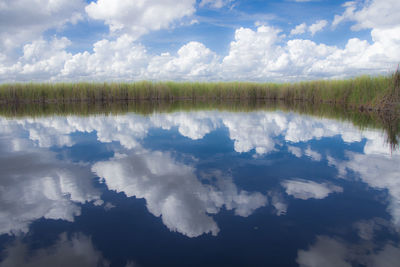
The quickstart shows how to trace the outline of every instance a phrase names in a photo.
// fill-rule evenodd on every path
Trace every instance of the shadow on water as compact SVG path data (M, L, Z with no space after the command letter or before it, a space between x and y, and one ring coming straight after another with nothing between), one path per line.
M313 103L305 101L286 102L282 101L258 100L243 100L231 101L223 100L201 101L197 100L161 101L141 101L124 101L98 102L52 103L41 102L43 103L3 104L0 105L0 116L11 118L26 117L62 116L71 115L79 116L102 115L115 115L129 113L134 113L144 115L149 115L155 113L167 113L183 111L191 111L214 110L234 112L273 111L280 110L286 112L295 112L301 114L344 121L349 121L362 130L368 128L382 129L385 133L387 142L391 145L392 150L399 149L400 129L400 112L398 108L391 111L379 112L375 110L358 109L351 107L326 103Z

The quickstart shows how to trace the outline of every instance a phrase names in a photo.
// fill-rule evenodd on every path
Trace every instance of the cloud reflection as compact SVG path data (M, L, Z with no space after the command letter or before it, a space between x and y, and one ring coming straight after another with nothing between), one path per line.
M299 199L306 200L312 198L317 199L321 199L325 198L330 194L336 192L336 193L343 192L343 188L329 183L318 183L311 181L299 179L293 180L287 180L282 182L281 185L284 187L287 194Z
M68 221L73 221L75 216L80 215L80 208L78 204L92 201L97 204L101 204L100 193L92 184L92 179L94 176L90 171L89 167L79 164L58 160L55 153L47 150L36 147L25 140L18 138L13 138L2 135L0 141L0 234L9 233L27 232L30 223L35 220L43 217L49 219L60 219Z
M364 154L353 152L346 152L347 160L338 160L331 157L329 159L330 164L337 167L340 177L345 177L348 171L356 173L360 179L374 189L387 191L389 196L388 200L389 202L388 209L392 216L393 220L396 225L400 226L400 163L400 155L393 155L391 157L379 150L373 154L368 150L371 154Z
M75 116L10 120L0 118L0 123L3 127L3 132L7 129L27 132L30 139L38 143L40 147L63 146L71 146L75 142L69 135L75 132L94 132L100 142L108 142L117 141L127 149L132 149L138 146L151 128L159 128L169 130L176 127L181 135L194 140L202 139L207 134L221 127L227 127L229 134L229 138L233 141L235 151L241 153L253 150L259 154L265 154L277 150L277 146L281 145L277 139L281 136L287 142L294 143L305 142L315 139L340 135L343 141L348 143L359 142L365 137L366 141L365 152L378 150L386 154L390 153L389 146L384 146L385 138L377 131L368 130L361 132L355 127L349 123L338 122L334 120L317 118L290 113L276 112L262 112L238 113L207 111L200 112L179 112L168 114L153 114L149 116L143 116L132 114L112 116L95 116L83 118ZM309 148L303 152L314 160L319 161L322 156ZM300 156L299 151L294 151L296 156Z
M1 166L7 166L12 169L3 168L2 175L23 177L2 179L4 193L0 197L0 201L5 207L0 213L6 224L0 224L0 232L26 231L29 222L36 218L59 218L71 221L80 211L76 203L83 203L89 201L100 204L99 192L90 185L91 174L88 166L58 161L55 154L44 149L49 147L72 146L76 141L71 134L79 132L96 134L98 141L103 143L119 142L123 148L111 159L95 163L92 168L93 172L102 178L110 189L146 200L148 210L156 216L161 216L164 224L170 229L192 237L206 233L217 234L219 229L211 215L219 212L222 207L234 211L237 215L248 216L256 209L266 205L268 198L260 193L251 193L238 189L231 178L217 172L205 174L201 178L209 181L205 183L200 181L194 167L176 161L169 153L158 151L149 151L142 147L143 140L153 128L169 130L176 128L181 135L194 140L199 140L218 128L225 128L236 152L243 153L253 151L258 154L266 154L287 145L289 152L300 158L306 156L314 161L321 161L326 158L331 166L337 167L342 176L349 170L359 173L363 181L375 188L388 190L391 199L389 209L395 221L400 222L400 185L395 177L399 177L399 163L397 151L390 160L389 148L384 146L384 137L378 131L368 130L361 132L350 124L327 119L322 119L290 113L274 112L233 113L227 112L201 111L201 112L179 112L168 114L154 114L147 116L132 114L112 116L34 118L9 120L0 117L0 133L4 135L14 135L4 151ZM347 156L349 160L338 160L311 147L301 148L292 144L339 135L345 143L365 141L364 153L349 152ZM287 194L300 199L322 199L335 192L342 192L342 188L329 183L319 183L303 180L286 180L282 184ZM272 192L269 197L278 215L286 214L287 205L282 195ZM7 193L12 191L15 196L24 195L19 204ZM28 204L41 202L31 209ZM31 154L26 153L28 147L32 147ZM22 168L20 162L28 164ZM14 182L18 181L17 185L8 185Z
M4 260L0 264L1 267L11 267L18 266L31 267L54 266L64 267L74 266L79 267L90 266L97 267L110 266L109 262L105 259L99 251L95 249L90 238L82 234L76 234L69 239L65 233L63 233L55 244L48 248L43 248L31 251L27 244L25 244L20 240L18 240L12 244L6 247L4 252L5 256Z
M218 213L222 207L234 211L236 215L247 217L256 209L266 205L268 199L260 193L251 193L243 190L239 190L233 182L231 177L226 176L219 172L204 174L202 178L208 180L207 184L200 182L196 175L193 167L178 162L168 153L157 151L142 150L126 154L118 154L112 159L94 164L92 169L99 177L103 178L109 189L124 193L129 197L144 198L148 209L154 216L161 216L163 222L171 231L175 231L190 237L195 237L207 233L215 235L219 232L219 228L210 214Z
M370 243L350 244L340 239L326 236L318 236L315 243L306 250L299 250L296 261L302 267L317 267L321 266L330 267L346 267L357 266L378 267L382 266L389 267L397 267L400 261L400 247L390 242L388 242L378 249Z

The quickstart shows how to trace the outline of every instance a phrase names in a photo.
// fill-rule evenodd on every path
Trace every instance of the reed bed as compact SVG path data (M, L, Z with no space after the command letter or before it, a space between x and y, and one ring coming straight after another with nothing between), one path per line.
M312 103L326 102L335 103L362 108L371 108L384 109L395 104L397 108L400 101L399 83L400 79L400 74L397 70L393 75L375 77L365 76L344 80L326 80L291 83L264 83L242 82L150 82L146 81L127 83L90 83L86 82L74 83L24 83L4 84L0 85L0 102L5 103L53 102L58 103L85 102L100 103L122 101L145 101L204 100L279 100L288 102L305 101Z

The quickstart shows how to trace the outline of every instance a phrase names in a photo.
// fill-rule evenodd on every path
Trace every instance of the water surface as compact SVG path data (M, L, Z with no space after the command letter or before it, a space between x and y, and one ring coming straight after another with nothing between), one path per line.
M395 266L400 260L400 151L392 149L383 131L370 129L360 130L350 123L278 111L230 112L199 111L169 113L78 116L56 116L33 118L0 118L0 266L55 266L61 262L66 266L157 266L161 265L182 266L246 266Z

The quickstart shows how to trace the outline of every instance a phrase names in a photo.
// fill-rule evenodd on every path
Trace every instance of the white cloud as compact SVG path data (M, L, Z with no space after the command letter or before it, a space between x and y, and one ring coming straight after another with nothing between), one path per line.
M307 28L307 27L306 23L303 23L298 25L293 29L291 30L290 35L296 35L305 33L305 32Z
M32 2L25 0L3 2L0 18L6 22L0 25L0 35L3 48L0 54L0 82L15 81L136 80L239 80L268 81L274 80L285 81L306 79L346 77L363 74L383 74L394 69L400 60L400 23L397 15L400 10L399 1L368 1L360 3L347 2L344 13L335 17L332 25L335 26L344 21L354 22L353 29L371 29L371 42L357 38L352 38L341 48L307 40L290 38L282 34L280 29L272 26L258 25L257 29L238 28L225 56L220 56L198 41L189 41L174 51L168 51L158 54L149 54L145 46L137 42L137 38L151 31L171 28L187 16L189 25L195 11L196 1L192 0L178 1L123 1L101 0L88 4L86 8L89 18L104 20L114 35L94 43L93 50L73 54L68 52L69 39L62 37L45 40L41 35L45 30L60 27L69 22L76 22L84 6L83 0L65 1L35 0L44 8L31 8ZM308 31L313 35L326 27L327 20L320 20L310 26L304 23L296 26L291 32L291 36ZM210 5L218 7L229 1L202 1L199 6ZM20 50L22 57L13 56L5 47Z
M200 4L199 5L200 7L209 6L213 7L214 8L221 8L230 4L234 0L201 0Z
M0 79L6 79L10 81L39 81L55 79L63 68L65 63L72 58L72 54L66 52L65 48L71 44L70 40L64 37L60 38L54 38L48 41L41 39L36 40L23 46L23 55L19 58L18 62L10 66L4 66L0 71Z
M343 188L327 183L317 183L312 181L297 179L293 180L286 180L280 184L285 188L286 193L296 198L306 200L312 198L317 199L321 199L326 198L329 194L334 193L338 193L343 192Z
M189 42L177 51L177 56L172 56L168 53L153 57L150 61L147 70L147 75L152 79L176 80L182 79L189 80L193 79L197 80L202 79L207 80L217 72L218 62L218 58L216 54L199 42Z
M82 13L85 3L83 0L33 0L2 0L0 4L0 50L6 51L8 55L13 53L13 50L20 45L26 42L38 39L40 39L41 35L45 30L59 28L68 23L75 23L82 18Z
M29 44L25 45L23 49L24 53L21 59L25 64L21 66L21 70L19 75L24 76L28 76L32 80L40 80L44 77L50 77L58 74L60 70L64 67L65 62L70 59L71 59L72 55L64 50L71 42L66 38L64 37L60 39L54 39L49 42L45 41L42 39L33 42Z
M191 42L181 47L175 57L167 53L157 56L150 56L143 45L135 43L132 37L125 34L112 41L104 39L95 43L92 53L86 52L74 54L67 53L65 49L71 42L65 38L46 41L42 39L31 43L24 46L24 54L16 64L0 69L0 79L12 81L53 80L136 80L140 79L189 80L206 80L218 72L218 58L216 54L199 42Z
M243 28L236 30L235 41L231 43L229 53L222 61L221 68L222 77L228 80L233 78L241 80L282 80L303 79L327 77L340 77L351 76L363 73L387 73L389 69L394 69L400 59L400 34L398 34L400 27L382 30L378 29L371 30L372 43L355 38L349 40L344 48L340 48L323 44L318 44L310 40L292 39L282 44L282 38L276 28L261 26L255 31Z
M353 2L347 2L344 6L346 9L342 15L336 15L332 25L334 27L344 21L351 21L356 23L352 27L353 30L371 29L372 44L355 38L349 40L345 50L335 54L334 57L346 59L344 62L345 65L356 65L346 61L350 57L359 56L358 64L364 64L368 69L373 66L372 61L380 61L382 65L390 69L395 69L394 61L400 61L400 17L397 15L400 11L400 2L395 0L373 0L375 1Z
M244 28L237 29L235 33L235 39L230 45L229 52L224 58L220 57L200 42L190 42L182 46L176 54L164 53L157 55L150 55L144 46L134 42L134 38L129 35L123 35L112 41L104 39L94 44L93 52L78 53L74 55L66 52L65 47L69 44L66 38L56 39L47 42L40 40L27 44L23 56L14 64L9 65L0 63L0 81L63 80L141 80L145 79L158 80L252 80L256 81L275 80L292 80L331 77L340 77L351 76L362 73L387 73L389 69L394 69L400 58L400 33L400 27L389 29L372 29L371 34L373 43L354 38L349 40L343 49L333 46L329 46L308 40L294 39L284 42L279 30L269 26L260 26L255 30ZM31 53L29 47L49 47L49 49L38 49L34 57L30 57Z
M192 15L195 10L195 0L184 0L180 1L168 0L129 1L123 0L98 0L95 2L91 2L85 9L90 18L100 20L104 20L109 27L111 32L115 33L120 32L128 33L135 39L151 31L169 28L175 22L183 18L183 17Z
M177 162L167 153L142 150L128 154L118 155L108 161L99 162L93 165L92 169L99 177L103 178L109 189L124 193L129 197L144 198L149 212L156 216L161 216L163 222L171 231L175 231L190 237L195 237L207 233L217 235L219 229L216 223L209 214L216 214L224 205L227 210L235 210L236 215L247 217L256 209L266 205L267 200L265 196L260 193L251 193L242 190L238 190L230 177L222 176L220 172L203 175L203 179L209 179L210 185L202 184L196 176L193 167Z
M303 23L298 25L293 29L291 30L290 35L297 35L305 33L307 31L309 31L311 33L311 37L312 36L316 35L314 34L322 30L327 26L328 22L325 20L320 20L309 26L306 25L306 23Z
M280 30L267 26L259 26L256 31L248 28L241 28L236 30L235 35L235 40L231 42L228 56L223 58L221 66L221 71L225 79L237 79L241 80L245 79L250 80L259 80L264 78L262 77L272 77L281 76L280 72L286 67L288 67L289 59L283 48L276 44L283 38L279 36Z
M59 74L59 79L72 79L83 80L87 79L92 80L133 80L145 76L145 72L149 59L149 57L144 46L134 43L132 37L126 34L119 37L114 41L111 41L104 39L95 43L93 47L93 53L86 52L74 54L71 58L65 62Z
M56 243L49 247L37 249L32 252L28 245L19 240L16 241L12 244L5 247L4 252L4 258L0 265L1 267L22 266L28 267L47 266L97 266L109 266L109 262L105 259L99 251L95 249L90 238L82 234L76 234L69 238L68 238L66 233L62 233Z
M396 0L363 0L365 1L358 2L354 1L345 3L344 6L346 9L342 15L335 15L334 20L332 24L335 28L339 24L345 21L353 21L357 23L351 27L353 30L370 29L384 29L397 28L400 23L400 19L398 15L400 8L400 2Z
M316 33L320 31L327 26L328 22L325 20L320 20L315 23L309 26L309 30L312 36Z

